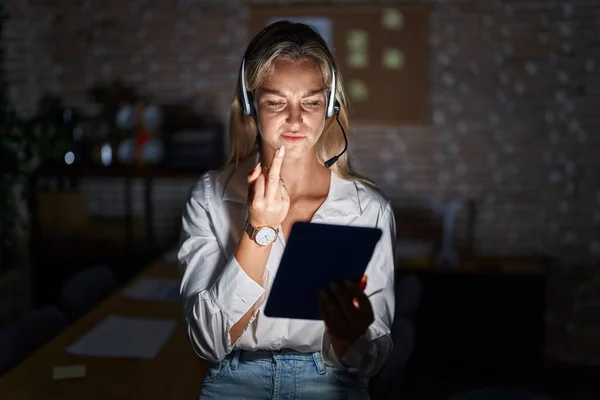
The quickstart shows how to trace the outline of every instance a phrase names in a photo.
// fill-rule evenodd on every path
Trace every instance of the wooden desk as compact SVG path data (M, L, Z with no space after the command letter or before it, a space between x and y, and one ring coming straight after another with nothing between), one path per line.
M98 399L102 400L125 399L188 399L197 398L206 369L206 363L196 355L184 331L182 321L182 310L179 303L152 302L140 301L123 298L119 291L114 294L11 371L0 380L0 399L14 400L29 399ZM178 325L154 360L88 357L69 354L64 350L109 314L177 319ZM87 366L87 374L85 378L57 381L52 380L53 367L57 366L83 364ZM157 260L139 275L170 278L177 277L177 267Z

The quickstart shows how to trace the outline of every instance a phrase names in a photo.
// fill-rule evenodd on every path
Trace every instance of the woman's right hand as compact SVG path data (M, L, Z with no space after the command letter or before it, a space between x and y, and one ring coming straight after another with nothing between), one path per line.
M290 199L284 183L281 179L280 174L281 168L285 153L285 148L283 146L275 152L269 171L265 173L259 164L248 174L249 192L248 206L249 223L256 228L268 226L277 230L286 217L290 206Z

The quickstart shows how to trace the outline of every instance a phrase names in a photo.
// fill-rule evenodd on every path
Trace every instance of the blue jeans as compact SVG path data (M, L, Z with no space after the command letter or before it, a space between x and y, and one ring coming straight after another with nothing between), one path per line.
M363 379L347 371L335 367L325 366L320 352L312 353L301 353L291 350L269 351L253 351L235 350L219 363L209 365L208 371L201 388L200 399L348 399L370 399Z

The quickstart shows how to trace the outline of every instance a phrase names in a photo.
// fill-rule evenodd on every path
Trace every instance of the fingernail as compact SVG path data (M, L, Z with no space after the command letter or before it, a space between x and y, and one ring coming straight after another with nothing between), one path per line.
M365 273L362 278L360 282L360 289L363 290L366 288L368 276Z
M278 152L277 156L281 158L282 157L283 157L285 151L285 147L282 145L278 151Z

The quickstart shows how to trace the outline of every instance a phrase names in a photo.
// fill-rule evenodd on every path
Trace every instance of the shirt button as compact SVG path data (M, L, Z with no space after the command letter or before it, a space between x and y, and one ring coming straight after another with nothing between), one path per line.
M270 348L273 349L273 350L278 348L278 344L274 342L271 342L270 344Z

